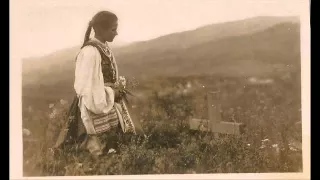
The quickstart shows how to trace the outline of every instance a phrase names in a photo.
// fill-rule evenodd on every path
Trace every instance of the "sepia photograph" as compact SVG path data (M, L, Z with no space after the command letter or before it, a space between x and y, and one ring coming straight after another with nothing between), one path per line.
M10 154L10 158L15 158L14 172L21 170L21 178L47 178L54 177L93 178L136 177L170 175L183 179L187 175L202 179L196 175L220 175L219 177L240 179L242 174L250 174L250 178L257 179L259 175L278 174L297 174L291 178L304 177L309 180L310 143L309 118L309 98L309 56L310 37L309 0L190 0L93 0L89 1L47 0L12 1L10 41L14 44L10 59L10 66L14 66L14 96L9 100L17 104L10 106L10 129L14 136L10 136Z

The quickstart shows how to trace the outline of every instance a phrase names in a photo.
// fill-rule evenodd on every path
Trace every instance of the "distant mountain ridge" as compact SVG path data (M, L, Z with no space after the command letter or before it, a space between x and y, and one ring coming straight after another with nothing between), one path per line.
M240 36L232 36L212 41L208 41L202 44L197 44L188 48L173 49L169 48L158 50L150 50L145 53L119 54L118 60L121 71L126 75L133 76L137 74L134 70L137 69L144 69L141 73L147 76L151 74L154 75L159 75L166 73L165 75L179 75L202 74L213 74L224 70L231 66L238 66L257 65L257 71L263 71L263 69L270 65L279 64L295 65L300 64L300 36L299 24L286 23L282 23L254 33ZM248 71L252 71L254 69L247 69ZM246 64L241 64L241 62L246 62ZM225 74L231 73L233 72L226 72ZM162 71L164 67L166 71ZM129 60L132 62L127 62Z
M202 27L188 31L166 35L149 41L135 43L118 48L114 48L114 52L119 66L120 74L137 77L164 76L199 74L211 74L220 73L238 75L233 73L242 69L241 74L248 74L263 73L263 69L257 70L262 67L266 68L268 72L273 71L273 64L299 64L300 56L300 29L299 20L295 17L256 17L243 20L215 24ZM23 61L23 85L41 84L46 85L52 85L65 82L71 85L74 77L74 60L78 51L80 46L76 46L44 57L34 61ZM226 71L223 69L231 69Z
M270 27L277 24L285 22L299 23L299 18L293 16L285 17L278 17L262 16L241 20L233 21L215 24L203 26L192 30L181 32L174 33L156 38L148 41L144 41L140 42L127 46L117 49L118 54L132 52L136 53L140 53L149 50L153 50L155 49L160 50L164 47L177 48L187 48L194 45L198 44L202 44L206 42L225 38L231 36L239 36L256 32Z

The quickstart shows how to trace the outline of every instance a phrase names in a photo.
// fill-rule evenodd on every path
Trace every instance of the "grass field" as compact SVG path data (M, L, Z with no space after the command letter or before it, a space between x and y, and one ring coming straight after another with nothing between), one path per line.
M207 76L203 77L184 77L160 78L140 83L135 91L140 97L131 99L130 108L132 116L139 119L148 137L147 139L143 139L129 135L119 137L120 149L120 154L110 154L98 159L93 158L86 152L78 152L74 150L58 152L55 157L51 157L48 149L53 144L64 121L69 104L60 103L58 98L54 107L46 110L26 109L23 118L23 127L32 133L24 137L24 176L100 175L129 174L163 174L196 173L246 173L269 172L302 172L301 134L301 120L300 79L299 75L291 73L286 76L271 77L273 82L266 84L256 84L248 82L248 79ZM240 136L224 135L217 139L210 134L189 130L188 121L191 117L202 118L207 118L206 93L212 90L219 90L221 96L222 116L224 121L243 122L246 126L244 134Z

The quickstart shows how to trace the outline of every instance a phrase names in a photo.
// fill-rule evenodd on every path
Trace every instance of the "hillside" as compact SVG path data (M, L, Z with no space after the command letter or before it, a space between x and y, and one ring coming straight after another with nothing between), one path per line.
M145 75L146 76L155 75L159 76L164 75L180 75L203 74L211 74L222 73L225 75L239 75L236 71L241 71L240 74L247 75L254 75L266 72L273 72L274 66L289 65L298 65L300 61L299 25L290 23L281 23L281 24L273 26L262 31L242 36L234 36L221 39L200 44L184 49L183 48L174 50L168 49L164 52L160 51L150 51L138 54L124 54L118 56L119 65L122 73L129 76Z
M162 59L166 59L177 56L176 51L185 51L189 53L188 49L195 47L199 47L208 45L211 43L217 44L227 38L226 43L232 41L232 38L239 36L247 36L264 30L277 24L284 22L297 22L296 18L292 17L257 17L238 21L215 24L184 32L176 33L157 38L146 42L139 42L127 46L114 49L115 54L122 71L125 72L123 68L129 68L133 64L137 64L132 62L137 59L143 62L147 62L156 61L160 55ZM78 51L80 46L76 46L71 48L47 55L43 57L32 60L23 61L23 84L37 83L46 77L45 82L46 83L52 82L52 85L58 81L62 81L54 76L64 74L70 77L74 64L74 59ZM198 53L192 53L194 57ZM271 38L268 42L273 43ZM249 41L244 41L242 42L246 43ZM53 75L54 79L51 78Z
M115 50L120 54L125 53L129 54L133 54L142 53L148 51L166 51L167 48L172 50L179 49L184 49L189 48L196 45L202 44L224 38L232 36L238 36L250 34L263 30L277 24L285 22L291 22L296 23L300 21L295 17L268 17L260 16L262 17L257 17L241 20L221 23L204 26L196 29L183 32L174 33L169 35L164 36L148 41L141 42Z
M261 75L263 76L280 71L299 71L300 66L300 26L296 19L291 17L282 18L270 17L258 17L239 21L210 25L186 32L176 33L161 37L145 42L140 42L119 48L114 48L115 53L121 74L138 78L137 79L156 76L182 76L195 75L218 74L226 76L244 76ZM30 102L36 100L40 100L46 97L46 101L50 102L55 99L63 97L67 94L69 95L73 92L74 68L74 59L78 51L78 47L74 47L64 51L60 51L49 55L39 59L24 61L23 66L23 102Z

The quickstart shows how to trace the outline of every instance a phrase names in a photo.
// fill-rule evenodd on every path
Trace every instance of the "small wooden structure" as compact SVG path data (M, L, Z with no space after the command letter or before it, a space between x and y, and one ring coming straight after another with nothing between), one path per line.
M226 134L231 134L238 135L242 133L243 131L244 124L241 123L229 122L222 121L221 113L220 112L221 106L219 102L219 92L217 91L215 92L210 92L207 94L208 112L208 119L196 119L194 118L189 121L190 129L195 130L206 131L213 132L217 138L219 134L219 133Z

